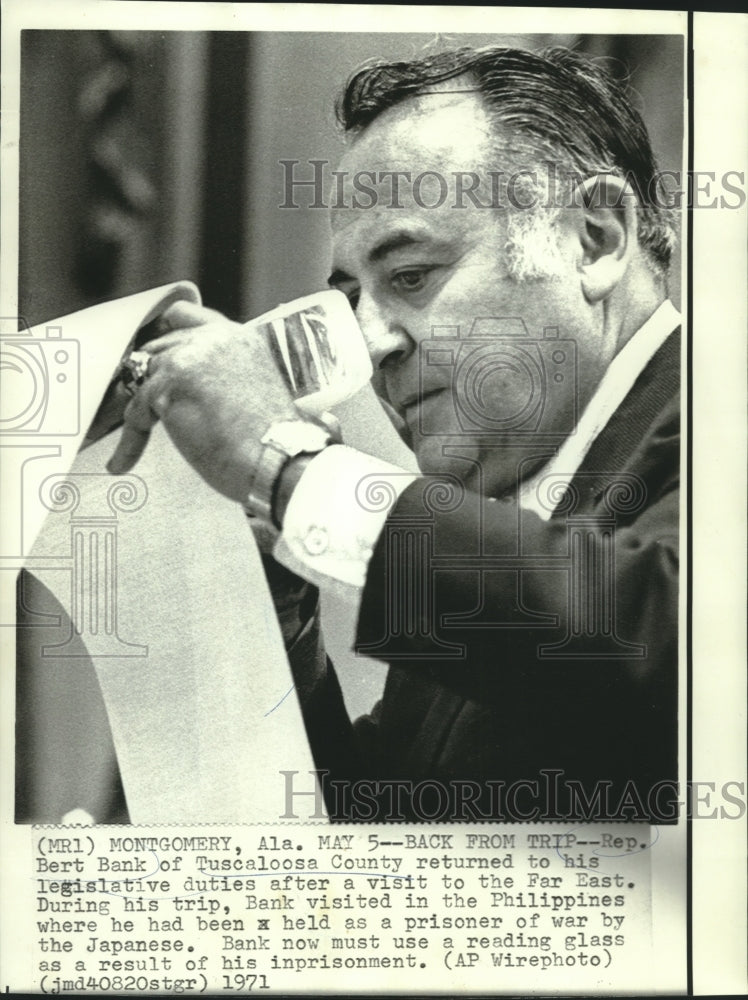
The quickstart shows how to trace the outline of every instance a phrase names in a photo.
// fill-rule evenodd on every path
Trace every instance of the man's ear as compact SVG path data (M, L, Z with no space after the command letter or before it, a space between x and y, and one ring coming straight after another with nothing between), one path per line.
M637 199L630 185L624 179L608 174L599 174L582 182L575 187L575 200L578 211L577 220L578 234L583 254L580 266L582 288L588 302L595 303L608 297L621 281L638 247L637 232Z

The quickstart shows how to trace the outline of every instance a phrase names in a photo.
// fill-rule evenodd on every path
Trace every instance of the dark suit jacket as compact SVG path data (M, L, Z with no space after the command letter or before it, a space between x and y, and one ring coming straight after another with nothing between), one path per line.
M391 663L383 695L372 714L350 724L332 665L302 698L305 721L317 767L323 772L328 808L335 819L599 819L671 821L676 819L679 472L679 335L673 335L661 347L591 448L557 512L546 522L511 501L492 502L468 493L450 509L421 478L404 491L389 517L370 564L358 622L357 650Z
M656 787L677 777L677 651L679 468L679 338L673 335L658 352L591 449L572 484L577 503L544 522L512 503L465 495L453 509L425 478L405 490L389 517L370 564L358 625L358 649L391 663L383 696L371 714L350 723L333 666L325 659L317 619L312 616L289 651L313 754L323 779L330 816L338 820L595 818L673 820L673 786ZM70 749L77 741L64 727L55 737L53 756L60 759L62 775L34 782L33 738L38 694L33 675L19 671L18 700L17 791L16 822L54 822L73 805L86 807L102 822L128 821L110 738L104 756L87 754L85 740L74 770L75 795L69 796ZM43 607L40 585L29 574L20 574L19 621L24 622L27 608ZM297 606L291 598L289 616L304 622L312 611L313 592ZM611 490L618 479L624 484L610 517ZM32 630L20 629L19 654L21 661ZM97 684L92 668L80 682L88 689ZM310 682L309 664L316 660L322 668ZM108 728L102 703L99 729Z

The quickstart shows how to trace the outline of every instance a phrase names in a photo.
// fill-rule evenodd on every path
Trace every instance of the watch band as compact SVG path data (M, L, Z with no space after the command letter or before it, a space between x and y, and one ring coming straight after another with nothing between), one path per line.
M258 518L276 527L280 527L275 521L273 514L273 504L275 488L285 464L291 457L272 440L266 441L264 437L261 442L264 446L245 504L245 510L249 516Z
M294 458L303 454L315 454L340 438L324 424L309 420L290 419L273 423L261 440L263 447L248 493L244 508L248 516L260 519L280 530L280 525L274 517L274 503L279 481L285 465Z

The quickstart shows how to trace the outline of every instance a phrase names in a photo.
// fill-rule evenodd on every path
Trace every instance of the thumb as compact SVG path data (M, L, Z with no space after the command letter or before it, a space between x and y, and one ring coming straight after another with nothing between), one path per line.
M182 300L172 304L159 318L157 323L160 336L173 330L193 328L219 319L225 321L227 320L220 312L192 302Z

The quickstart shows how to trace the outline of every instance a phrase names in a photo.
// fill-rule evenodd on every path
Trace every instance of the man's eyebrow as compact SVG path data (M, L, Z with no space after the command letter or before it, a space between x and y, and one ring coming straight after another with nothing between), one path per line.
M406 230L398 230L390 235L374 246L368 254L368 262L375 263L381 260L393 251L410 246L426 244L429 240L428 236L420 236ZM342 284L355 280L351 275L341 269L335 269L328 279L328 286L337 287Z
M379 261L393 251L401 248L426 242L423 237L419 237L410 232L404 231L397 231L386 238L378 244L369 252L368 257L369 261L373 263Z

